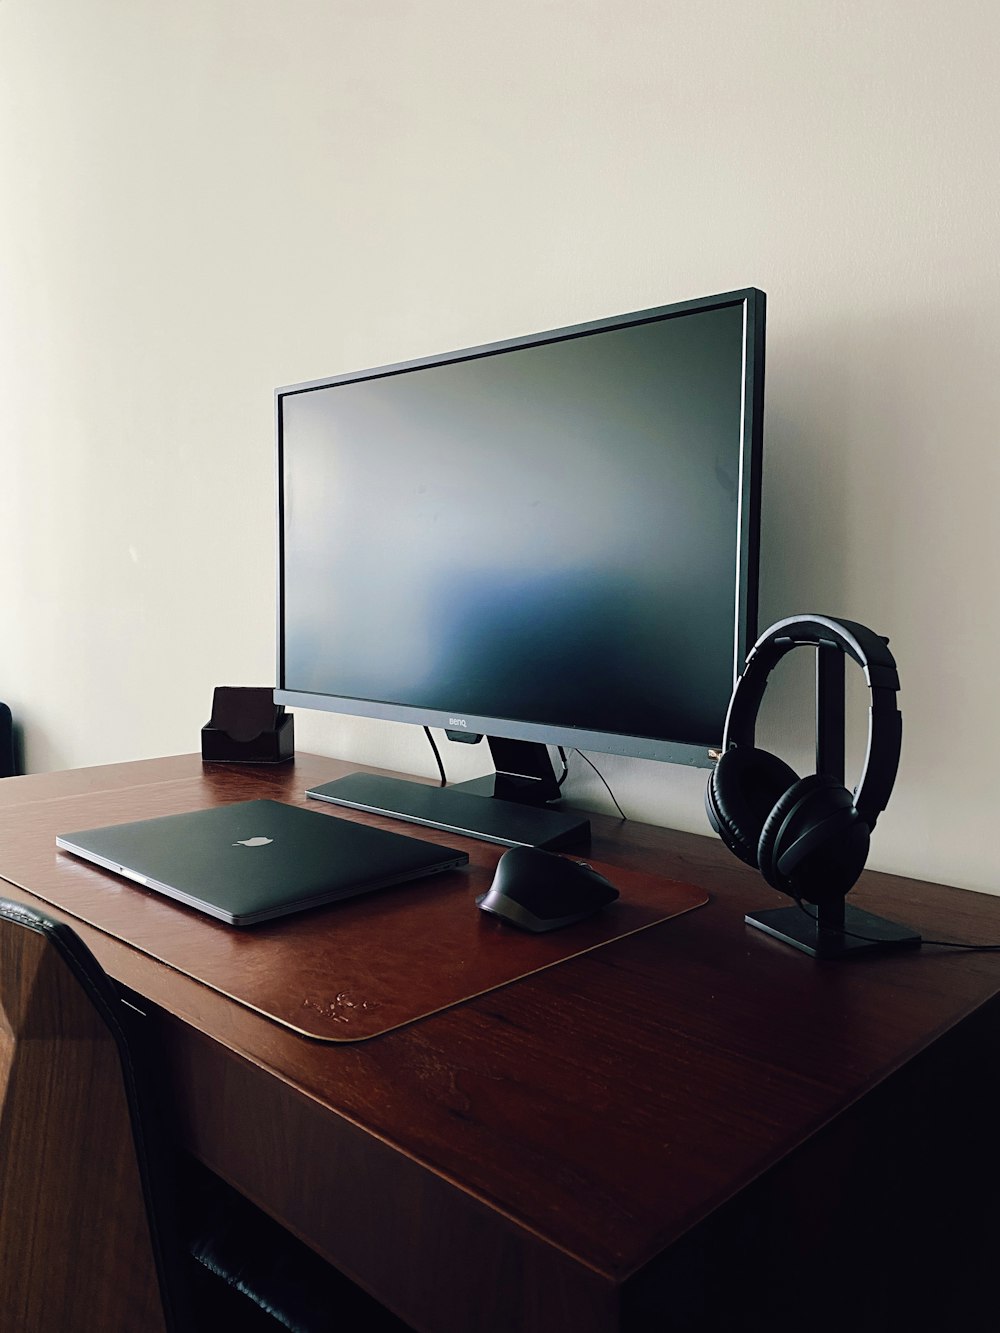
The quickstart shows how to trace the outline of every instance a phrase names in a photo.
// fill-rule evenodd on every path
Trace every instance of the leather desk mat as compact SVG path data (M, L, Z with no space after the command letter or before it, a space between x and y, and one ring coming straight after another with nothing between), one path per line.
M252 927L232 927L55 848L56 834L203 808L207 803L203 784L194 779L64 798L0 811L0 874L29 893L301 1035L329 1042L349 1042L377 1036L705 904L708 894L695 886L592 862L621 891L620 899L587 921L540 936L515 930L477 910L474 899L487 888L503 848L408 824L401 832L469 850L470 865ZM303 798L294 802L329 818L347 817L398 829L399 825Z

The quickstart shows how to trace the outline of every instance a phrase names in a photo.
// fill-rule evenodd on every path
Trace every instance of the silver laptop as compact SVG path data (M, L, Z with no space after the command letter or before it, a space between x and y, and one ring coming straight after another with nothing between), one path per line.
M270 800L256 800L56 836L56 846L232 925L250 925L442 871L469 862L465 852L328 814Z

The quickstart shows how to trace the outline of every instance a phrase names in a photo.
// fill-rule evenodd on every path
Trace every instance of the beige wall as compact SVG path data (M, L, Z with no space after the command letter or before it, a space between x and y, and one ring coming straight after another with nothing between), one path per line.
M769 292L762 624L801 609L846 614L890 635L900 666L906 746L897 790L875 836L872 865L1000 891L992 849L1000 742L997 701L1000 310L997 53L1000 11L994 3L602 0L174 0L0 0L0 580L0 690L23 723L28 767L42 770L195 749L215 684L273 680L273 386L751 284ZM632 817L704 831L701 772L594 756ZM298 713L299 745L431 773L420 730ZM803 766L811 743L809 684L791 667L769 696L765 739ZM607 808L598 780L575 758L569 791L579 803ZM479 753L452 746L448 764L458 773Z

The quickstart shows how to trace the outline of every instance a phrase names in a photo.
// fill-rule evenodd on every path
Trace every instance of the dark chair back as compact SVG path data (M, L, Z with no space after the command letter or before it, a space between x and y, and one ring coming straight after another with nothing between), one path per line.
M26 1333L119 1333L160 1333L185 1327L169 1282L169 1258L161 1248L154 1195L156 1166L148 1154L128 1046L120 1021L121 1004L101 966L72 929L28 907L0 898L0 1327Z
M12 776L16 773L16 763L14 751L13 722L10 707L4 703L0 702L0 778Z

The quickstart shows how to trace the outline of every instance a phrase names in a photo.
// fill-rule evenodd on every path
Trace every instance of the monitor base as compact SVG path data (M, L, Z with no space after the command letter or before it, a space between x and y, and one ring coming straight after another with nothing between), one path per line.
M471 793L458 785L454 787L437 787L418 782L365 773L355 773L307 790L306 796L337 804L507 846L531 846L554 850L589 842L590 820L580 815Z

